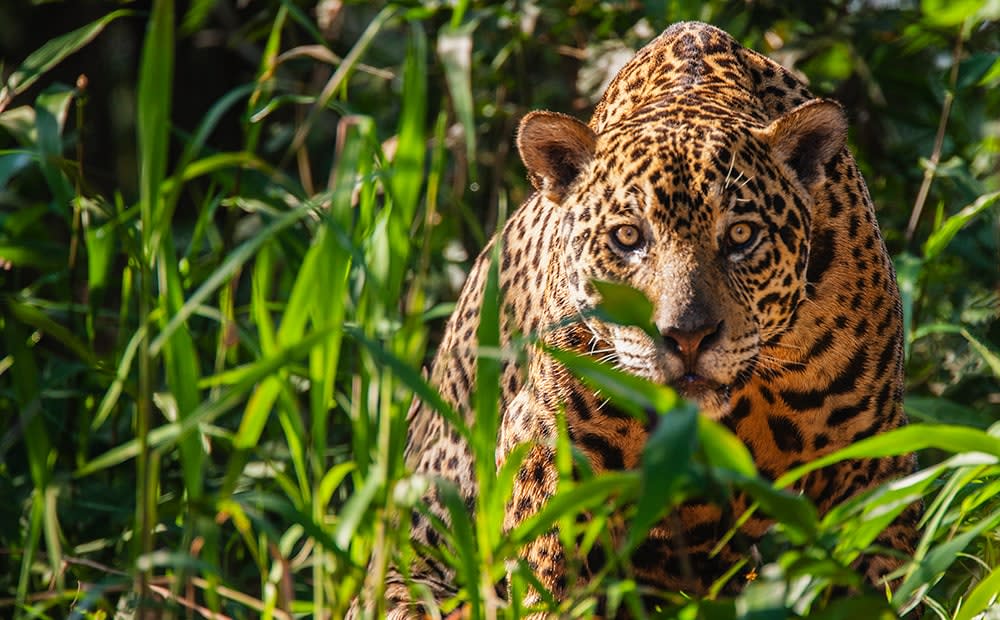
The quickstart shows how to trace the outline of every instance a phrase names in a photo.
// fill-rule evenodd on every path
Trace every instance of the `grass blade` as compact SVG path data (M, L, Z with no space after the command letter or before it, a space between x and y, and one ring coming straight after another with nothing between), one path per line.
M71 32L48 41L41 47L29 55L19 67L11 73L0 92L0 111L5 109L13 97L29 88L43 75L67 57L77 51L98 36L109 23L121 17L136 14L130 10L117 10Z
M773 483L777 487L786 487L810 472L843 460L901 455L929 448L934 448L956 453L977 451L1000 457L1000 439L978 429L949 425L914 424L865 439L833 453L787 472Z

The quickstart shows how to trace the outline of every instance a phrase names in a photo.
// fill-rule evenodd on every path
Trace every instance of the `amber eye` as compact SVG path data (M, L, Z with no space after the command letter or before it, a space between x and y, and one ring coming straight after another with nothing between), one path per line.
M747 248L755 239L757 232L757 228L754 224L746 222L737 222L729 227L727 233L727 240L731 250L741 250Z
M635 250L642 244L642 236L640 231L635 225L620 225L611 230L611 236L615 244L620 248L624 250Z

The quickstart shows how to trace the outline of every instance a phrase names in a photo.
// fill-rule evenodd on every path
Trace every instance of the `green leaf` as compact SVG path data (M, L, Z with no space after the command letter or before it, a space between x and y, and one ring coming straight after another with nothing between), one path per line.
M751 478L757 476L757 472L752 456L742 440L723 425L705 416L698 416L698 434L699 442L708 462L712 467L727 469Z
M458 572L461 577L460 582L464 583L470 598L470 604L474 610L479 606L480 598L480 592L479 588L481 563L479 558L478 549L474 533L473 515L471 515L456 486L449 481L441 480L438 484L438 494L448 511L451 518L450 530L454 537L459 563Z
M937 257L951 241L958 232L962 228L972 219L993 205L1000 197L1000 192L993 192L981 196L974 202L966 206L957 213L949 217L926 241L923 248L925 260L930 261Z
M34 154L28 151L20 150L6 150L0 157L0 187L4 187L8 186L10 180L31 164L35 159ZM4 116L10 112L4 114L0 114L0 127L4 127Z
M984 517L974 526L944 543L933 548L919 563L916 569L894 593L894 598L905 602L918 591L921 587L935 583L940 575L955 561L960 553L976 538L986 531L996 527L1000 520L1000 509Z
M476 373L475 402L476 422L473 429L474 445L478 477L482 489L488 492L496 478L495 457L498 431L501 372L501 360L496 356L482 353L486 351L500 351L500 317L502 302L499 284L500 243L493 245L492 255L488 267L477 330L477 344L480 352L476 361Z
M1000 592L1000 566L997 566L983 579L977 585L968 595L955 616L953 620L971 620L981 612L987 611L995 606Z
M0 90L0 111L4 110L11 99L31 86L42 75L91 41L111 22L121 17L136 14L132 10L116 10L87 25L66 34L50 40L28 56L20 66L9 76L5 85Z
M593 311L601 320L627 326L635 326L640 328L657 342L660 338L660 334L653 324L652 319L654 306L643 293L627 285L618 283L598 280L591 281L603 299Z
M36 122L36 115L34 107L23 105L0 112L0 126L4 129L23 147L30 148L34 146L37 139ZM37 158L37 153L32 149L33 159ZM10 153L15 151L5 151Z
M936 324L925 325L914 332L912 340L916 340L932 333L954 333L963 336L974 350L979 353L995 375L1000 378L1000 354L992 349L989 344L980 340L974 336L964 327L957 325L941 323L934 323Z
M372 474L367 477L360 489L355 491L339 513L337 526L334 535L334 541L339 549L347 549L350 545L352 540L356 537L364 516L368 513L369 507L374 500L383 482L380 476Z
M448 423L454 429L467 441L471 444L473 440L470 430L459 415L441 396L439 392L430 385L412 365L405 362L388 351L378 343L364 335L360 330L351 326L345 326L345 332L354 340L365 347L378 363L388 367L421 401L423 405L428 407L442 415Z
M544 350L563 365L588 386L601 392L603 396L611 399L614 403L625 411L640 420L645 420L650 416L663 414L677 406L680 400L672 389L652 382L632 374L618 370L608 364L596 361L592 357L550 347L543 345Z
M733 476L731 480L737 487L747 492L759 505L764 512L781 522L791 540L799 544L817 539L819 521L816 508L806 496L788 491L759 477L747 478ZM724 473L722 479L728 478Z
M466 155L471 177L475 181L476 143L476 135L477 131L474 113L474 101L471 84L473 43L472 35L477 25L477 21L471 21L461 26L444 28L438 34L437 53L441 61L455 113L462 127L465 141Z
M8 297L6 303L13 317L27 325L30 325L67 347L85 363L96 368L101 367L101 363L93 354L87 345L68 329L54 321L46 314L36 308Z
M144 259L151 263L156 251L154 241L161 238L165 232L164 227L171 223L159 220L162 204L161 185L166 173L172 95L174 56L174 12L172 0L158 0L154 3L141 58L137 102L137 131L139 151L140 199Z
M950 425L914 424L867 438L838 451L787 472L774 483L778 488L788 486L808 473L843 460L892 456L905 454L928 448L934 448L956 453L976 451L1000 457L1000 439L980 430Z
M985 5L985 0L923 0L920 5L925 20L934 26L945 27L952 27L960 25L967 19L976 14Z
M870 595L838 597L820 611L809 614L810 620L897 620L898 616L887 603L884 596Z
M922 396L914 394L907 394L904 399L904 407L910 420L925 423L951 424L967 426L983 429L987 428L995 419L988 412L975 409L942 397Z
M204 301L211 294L224 284L256 253L260 246L280 232L311 214L315 205L305 204L283 214L255 235L230 252L225 259L176 312L162 329L150 346L151 355L156 355L165 342Z
M977 85L988 87L994 87L998 83L1000 83L1000 58L997 58L981 78Z
M285 366L308 355L310 349L328 335L324 330L307 335L293 345L280 349L272 355L247 365L238 372L229 371L233 383L215 398L203 402L188 416L177 422L164 425L151 430L148 436L149 447L165 449L173 445L181 434L203 424L209 423L232 408L245 403L244 394L266 378ZM82 477L118 464L135 457L139 452L139 439L132 439L80 466L74 474L75 477Z
M35 145L38 155L38 162L49 189L53 193L54 206L60 210L68 208L74 195L73 187L63 170L62 147L62 133L69 107L75 92L71 90L55 90L43 93L37 98L35 106L35 136L37 141Z
M628 548L635 548L645 537L649 529L668 508L672 508L678 500L678 492L690 476L690 463L698 442L698 410L688 403L659 417L655 429L648 439L642 455L642 491L637 504L635 517L629 528Z
M549 531L562 517L575 515L608 503L610 497L620 494L626 497L638 491L640 483L639 473L632 471L608 471L594 478L586 480L567 490L562 490L549 499L539 512L525 520L509 533L508 538L517 545L523 544Z
M896 256L894 261L902 304L903 318L903 334L909 336L911 333L915 301L924 264L923 260L911 254L905 252ZM912 338L904 336L904 358L909 360L910 356Z
M957 86L958 89L963 89L975 85L981 84L985 76L989 73L1000 57L1000 53L992 52L990 53L976 53L963 60L960 64L960 71Z
M81 212L84 242L86 247L88 284L89 292L88 335L92 341L95 336L95 320L104 300L106 291L111 284L110 277L113 260L120 248L117 243L117 222L107 220L101 212L96 203L88 199L80 197L76 203Z

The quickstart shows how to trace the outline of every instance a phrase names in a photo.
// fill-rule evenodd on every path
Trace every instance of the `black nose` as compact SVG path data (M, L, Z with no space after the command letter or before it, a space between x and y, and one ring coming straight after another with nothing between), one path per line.
M722 321L707 324L693 329L683 329L671 327L660 332L668 350L680 356L684 362L686 368L689 372L694 370L698 355L709 348L718 340L722 327Z

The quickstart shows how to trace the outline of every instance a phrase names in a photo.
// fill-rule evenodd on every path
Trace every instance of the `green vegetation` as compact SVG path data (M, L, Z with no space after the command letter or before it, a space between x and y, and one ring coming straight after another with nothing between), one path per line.
M518 617L524 609L490 607L515 545L557 523L565 535L593 545L614 508L629 512L636 532L708 481L749 492L778 523L762 546L773 562L739 597L676 598L659 613L678 618L891 618L920 594L927 617L969 619L1000 602L1000 291L998 199L1000 187L1000 9L985 1L758 3L672 0L649 8L625 2L386 3L195 1L181 14L172 0L155 0L149 12L129 9L80 14L73 31L4 58L0 109L0 617L204 617L210 610L235 618L341 617L367 577L375 584L390 557L410 554L405 523L420 484L401 466L406 412L413 394L435 401L419 370L441 332L464 272L495 226L529 191L511 144L517 121L528 109L545 108L586 116L615 62L675 20L707 20L809 76L815 92L842 100L851 115L853 147L868 181L898 270L907 324L907 409L916 426L856 445L858 455L920 451L921 472L819 518L810 503L759 479L740 444L656 386L625 381L575 358L565 362L626 402L640 402L664 415L642 470L566 481L550 508L509 536L502 536L500 516L513 471L492 475L496 394L480 389L480 423L467 431L480 458L483 495L473 515L456 505L453 526L442 532L462 583L472 617ZM88 78L68 87L61 67L126 25L142 35L137 72L114 112L137 132L124 165L89 155L97 138L92 104L106 66L85 67ZM876 591L846 598L832 596L836 587L860 583L850 564L901 507L921 496L926 504L923 539L892 602ZM192 71L211 70L215 56L238 49L244 66L189 126L172 119L189 96L176 85ZM638 595L622 559L559 608L566 617L588 617L597 595L632 608ZM481 364L481 386L495 385L496 364ZM582 509L595 513L585 527L572 518ZM524 588L524 570L514 568L514 588ZM573 458L564 444L560 461L567 472Z

